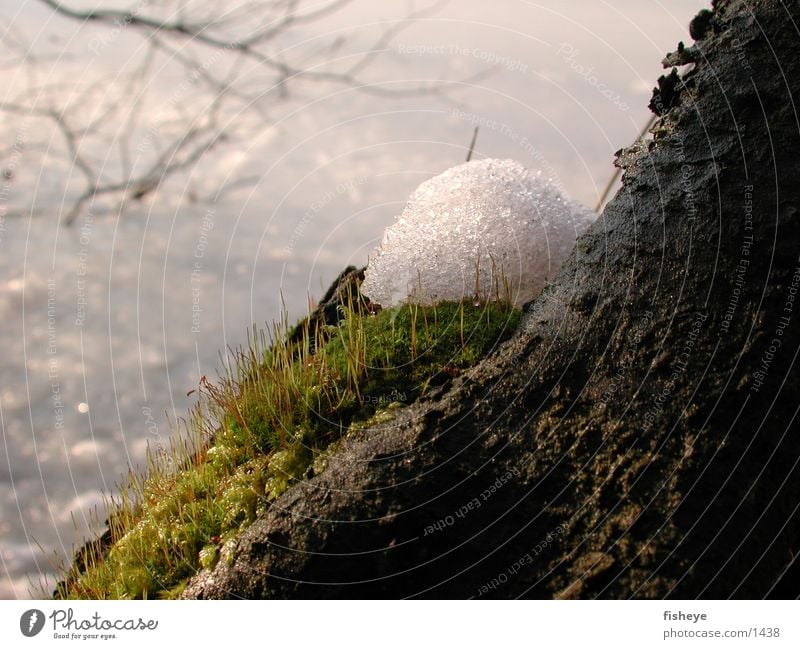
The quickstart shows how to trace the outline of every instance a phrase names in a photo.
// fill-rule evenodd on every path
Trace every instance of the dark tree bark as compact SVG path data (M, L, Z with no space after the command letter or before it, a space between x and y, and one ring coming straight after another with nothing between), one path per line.
M522 331L499 352L437 394L408 408L388 427L368 430L345 441L325 472L291 489L241 537L233 562L197 576L185 592L186 597L684 597L798 597L800 438L795 420L800 401L797 360L800 325L800 214L798 90L800 86L800 8L794 0L720 0L696 29L700 41L669 56L668 62L694 65L675 82L666 74L652 103L659 116L652 139L620 153L618 162L625 170L623 187L578 246L558 277L529 308Z

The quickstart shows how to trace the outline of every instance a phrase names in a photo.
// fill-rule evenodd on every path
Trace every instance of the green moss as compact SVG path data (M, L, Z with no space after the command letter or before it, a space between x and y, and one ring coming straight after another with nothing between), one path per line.
M303 444L297 444L273 453L268 464L268 468L270 476L266 483L265 493L269 500L277 499L291 484L302 476L311 462L311 450Z
M237 536L296 481L324 470L338 440L363 428L392 421L397 410L477 362L517 327L521 313L505 303L444 303L427 307L407 305L370 314L362 308L360 299L354 308L346 309L340 325L306 333L301 344L288 345L285 326L275 328L269 341L263 333L253 336L248 350L237 353L220 383L201 382L201 396L186 436L172 452L152 457L146 478L133 478L116 502L111 515L112 545L103 559L96 557L84 571L72 570L58 592L59 597L119 598L176 597L199 569L212 567L219 561L233 562Z
M199 552L199 564L204 569L212 569L216 564L219 557L219 548L214 544L208 544Z

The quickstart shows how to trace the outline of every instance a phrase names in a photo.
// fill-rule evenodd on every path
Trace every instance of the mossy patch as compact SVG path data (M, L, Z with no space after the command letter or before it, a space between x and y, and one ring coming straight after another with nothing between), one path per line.
M477 362L516 329L521 313L505 302L452 302L429 306L405 305L371 314L356 300L344 312L338 325L304 332L297 342L290 342L285 324L274 328L269 338L263 333L253 334L249 347L234 354L220 382L201 381L199 400L184 436L171 450L152 455L145 477L133 476L114 501L110 518L111 546L104 554L91 557L84 571L73 567L57 590L57 596L68 598L145 598L178 596L188 580L201 569L213 567L219 560L232 561L236 537L297 481L324 470L333 445L347 433L358 434L359 428L392 421L396 409L416 400L434 385L441 384Z

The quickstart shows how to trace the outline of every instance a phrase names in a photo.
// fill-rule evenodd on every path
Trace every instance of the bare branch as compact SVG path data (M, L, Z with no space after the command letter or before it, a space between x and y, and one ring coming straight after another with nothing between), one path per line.
M71 225L88 205L100 200L117 203L120 210L157 192L169 178L194 166L230 138L236 127L222 117L243 109L257 118L256 129L272 125L270 100L285 99L295 82L332 83L379 96L404 97L435 95L449 102L449 90L446 82L422 83L410 88L362 81L358 78L405 28L443 8L447 0L438 0L418 10L411 6L405 18L388 23L367 50L353 53L341 52L350 35L339 31L326 42L311 41L299 52L281 45L288 32L324 19L352 4L352 0L332 0L305 5L304 0L267 0L228 7L220 1L201 5L183 0L142 3L123 10L102 9L80 10L61 0L39 0L58 15L78 22L114 28L110 40L124 27L143 37L143 45L129 58L123 70L81 85L68 81L38 83L54 76L46 58L33 54L25 36L14 29L4 41L9 57L0 60L0 68L21 69L28 75L28 85L0 106L1 113L38 120L36 131L43 142L51 142L54 133L64 148L48 146L42 156L63 156L83 184L61 221ZM167 99L150 88L163 72L184 75ZM236 178L219 191L232 191L246 180ZM474 83L483 73L460 83ZM104 48L113 41L98 40Z

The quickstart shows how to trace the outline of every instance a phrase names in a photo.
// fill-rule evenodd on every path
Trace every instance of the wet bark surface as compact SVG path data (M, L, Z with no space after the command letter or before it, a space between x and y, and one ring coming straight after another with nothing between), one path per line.
M800 78L800 8L796 2L730 0L716 2L713 14L694 26L699 41L668 56L668 62L687 62L676 84L667 73L651 103L660 116L649 139L619 154L624 186L576 248L558 276L529 307L520 332L498 352L436 394L401 411L396 420L346 439L323 473L293 487L241 536L233 559L195 577L184 597L347 597L724 598L797 597L800 592L798 494L800 490L797 355L800 338L800 164L800 120L796 108Z

